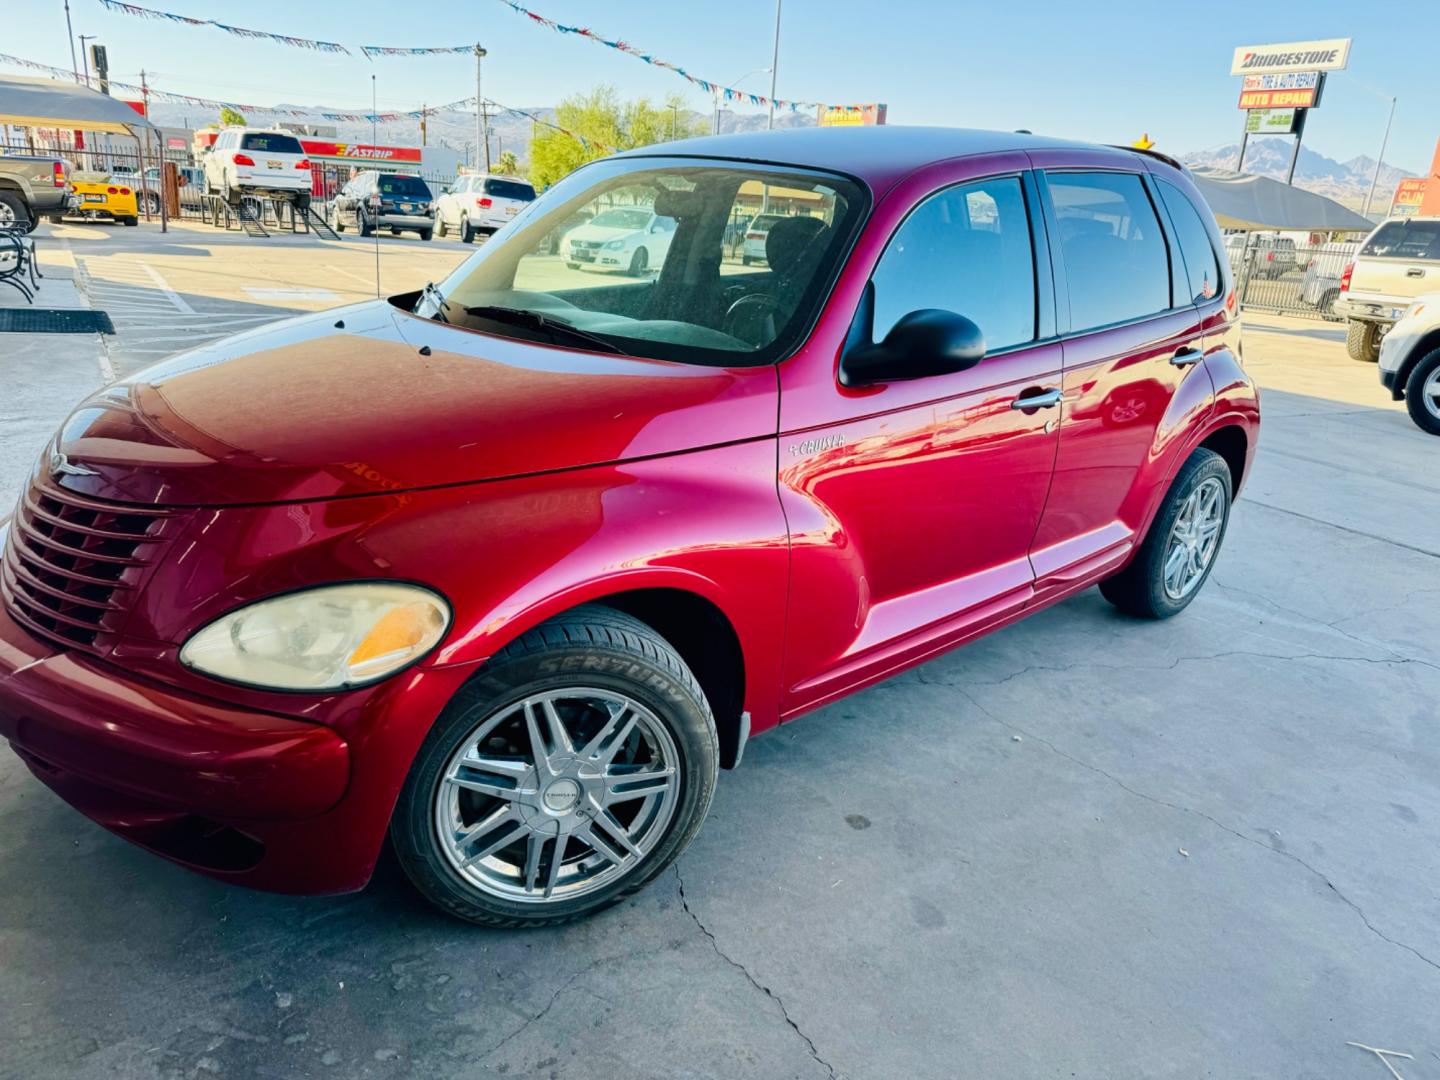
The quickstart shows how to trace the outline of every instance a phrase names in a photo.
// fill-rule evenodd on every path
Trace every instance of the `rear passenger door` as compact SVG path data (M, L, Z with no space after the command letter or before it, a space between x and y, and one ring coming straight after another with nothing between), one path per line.
M1166 216L1153 180L1133 155L1094 154L1089 164L1081 152L1058 152L1039 174L1056 277L1057 312L1063 343L1063 398L1056 466L1051 489L1031 552L1038 601L1063 593L1122 563L1139 539L1165 482L1171 436L1209 407L1214 395L1202 363L1206 328L1192 301L1187 274L1176 243L1162 222Z

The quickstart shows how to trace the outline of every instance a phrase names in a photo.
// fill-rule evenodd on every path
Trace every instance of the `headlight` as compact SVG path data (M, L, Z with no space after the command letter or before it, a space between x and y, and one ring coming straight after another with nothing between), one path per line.
M284 690L323 690L349 688L373 682L396 672L428 652L442 638L451 620L448 605L436 594L416 586L391 583L356 583L319 587L254 603L221 617L191 636L180 652L181 663L202 673L247 685Z
M625 245L625 239L617 239L604 244L604 248L608 250L617 250L622 249Z

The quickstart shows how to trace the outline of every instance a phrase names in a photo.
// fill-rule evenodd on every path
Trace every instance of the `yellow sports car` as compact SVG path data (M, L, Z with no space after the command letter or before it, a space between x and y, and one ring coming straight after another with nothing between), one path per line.
M82 200L78 209L65 211L65 216L77 216L88 218L108 217L126 226L135 226L138 222L138 200L135 191L129 185L115 182L108 174L77 172L72 179L73 188Z

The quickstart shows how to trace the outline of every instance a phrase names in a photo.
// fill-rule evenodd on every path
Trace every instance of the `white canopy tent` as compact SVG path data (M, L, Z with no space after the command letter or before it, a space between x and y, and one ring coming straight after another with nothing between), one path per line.
M1371 221L1330 198L1286 184L1268 177L1202 167L1192 169L1193 179L1210 206L1220 226L1226 229L1253 231L1369 232L1375 225Z
M48 127L123 134L139 138L142 130L154 128L151 122L124 102L77 84L41 78L0 74L0 122L21 127Z

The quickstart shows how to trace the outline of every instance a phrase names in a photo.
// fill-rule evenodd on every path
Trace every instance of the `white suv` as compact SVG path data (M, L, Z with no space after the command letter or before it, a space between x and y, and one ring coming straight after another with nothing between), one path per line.
M1417 296L1440 288L1440 218L1409 217L1388 219L1369 235L1354 261L1343 272L1334 311L1348 320L1347 349L1352 359L1374 362L1379 358L1381 339L1397 323Z
M245 197L280 197L290 199L302 210L309 205L312 188L311 166L298 139L290 133L274 129L228 128L221 131L202 163L207 193L220 195L228 204L237 204Z
M472 242L477 234L491 235L505 225L536 198L536 192L529 183L512 177L483 174L462 175L435 201L435 231L442 238L452 229L458 231L463 242Z
M1413 420L1423 431L1440 436L1440 291L1417 296L1385 336L1380 346L1379 361L1380 380L1395 400L1404 400Z

